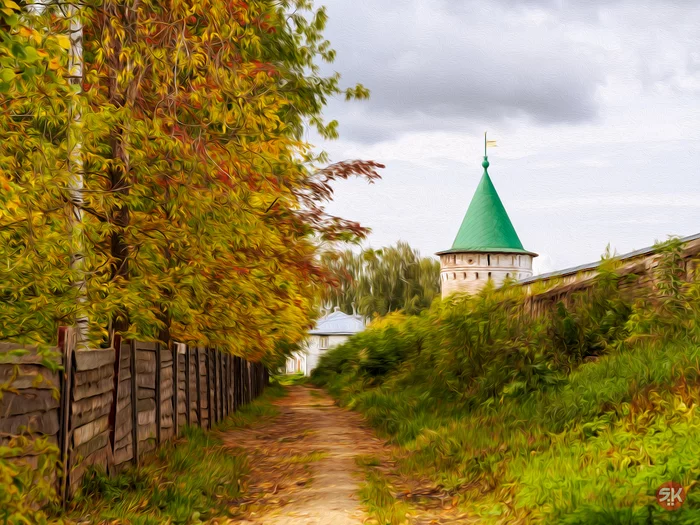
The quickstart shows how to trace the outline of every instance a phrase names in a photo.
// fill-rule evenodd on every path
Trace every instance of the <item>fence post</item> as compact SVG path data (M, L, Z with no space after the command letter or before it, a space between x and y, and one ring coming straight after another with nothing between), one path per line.
M217 376L217 390L219 397L219 420L222 421L225 415L224 408L224 398L223 394L224 390L223 388L224 384L223 377L223 356L220 350L216 350L216 356L218 369Z
M138 411L137 388L137 377L136 354L136 344L133 339L129 341L130 347L130 358L131 380L131 396L132 418L132 444L133 462L135 466L139 466L139 453L138 430Z
M74 343L73 329L69 327L60 327L58 334L58 345L62 355L64 371L61 375L60 409L61 419L59 431L59 460L62 467L59 489L59 497L64 507L67 502L67 493L69 472L70 468L68 454L68 450L70 437L69 430L71 401L72 381L73 341Z
M229 416L233 411L232 388L232 357L230 353L227 353L227 392L228 412Z
M190 346L185 344L185 393L186 413L186 417L185 421L188 426L191 426L191 396L190 392L191 386L191 371Z
M244 383L243 380L243 360L241 357L237 357L237 392L238 404L237 409L244 405L243 396Z
M221 357L222 365L222 392L223 418L227 417L229 413L228 398L228 377L227 354L223 352Z
M177 438L179 431L179 372L178 368L179 362L179 352L180 346L178 343L172 342L173 354L173 393L172 397L173 401L173 424L174 428L173 437Z
M196 361L196 392L197 408L198 426L203 429L202 416L201 389L201 361L200 348L201 347L197 346L195 351Z
M121 334L116 334L115 332L112 343L114 348L115 357L114 368L114 384L113 397L108 419L109 436L112 455L112 462L113 464L116 441L116 422L118 399L120 381L121 359Z
M246 402L249 403L252 401L252 386L251 375L252 377L251 370L251 363L246 360L246 364L245 368L246 374L246 383L247 389L246 398Z
M215 351L215 364L217 372L216 373L216 394L218 399L217 404L217 420L221 421L223 412L222 408L221 383L222 385L221 353L217 348Z
M211 375L210 350L207 346L205 349L206 381L206 389L208 405L208 428L212 428L212 412L211 379Z
M217 417L219 421L222 419L223 409L222 411L223 406L221 392L222 377L221 358L221 352L217 349L215 352L215 364L217 369L217 373L216 390L218 399L217 410Z
M217 384L218 374L217 367L216 350L212 348L209 348L210 363L211 379L212 401L213 405L212 408L213 416L212 423L217 422L218 420L218 411L217 388Z
M160 351L161 347L161 343L157 343L155 347L156 357L155 385L156 405L156 443L161 444L161 404L162 400L161 377L162 356Z

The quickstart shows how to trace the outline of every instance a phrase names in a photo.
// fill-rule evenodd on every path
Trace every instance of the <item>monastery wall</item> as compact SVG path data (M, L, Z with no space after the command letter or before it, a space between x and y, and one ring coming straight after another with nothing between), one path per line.
M547 309L552 307L560 301L566 302L575 293L592 289L596 282L598 263L592 264L533 277L520 282L530 296L527 302L528 309L534 315L539 315ZM633 294L635 290L654 285L654 271L663 255L657 254L655 248L651 247L620 256L621 265L617 270L618 274L625 278L620 281L620 288ZM682 256L685 262L686 277L690 278L697 267L700 256L700 234L682 239L684 246L682 252Z

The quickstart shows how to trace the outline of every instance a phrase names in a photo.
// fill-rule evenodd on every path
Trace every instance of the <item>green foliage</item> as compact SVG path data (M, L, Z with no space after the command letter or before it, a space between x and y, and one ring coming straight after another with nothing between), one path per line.
M307 0L115 1L93 2L47 1L37 10L22 9L27 3L0 0L0 311L0 339L33 344L56 344L57 327L88 318L90 347L106 346L114 332L141 340L171 340L216 347L251 360L275 364L304 337L313 320L318 295L331 276L318 260L321 243L362 239L367 230L354 223L326 215L322 204L332 197L331 182L353 176L374 180L381 165L368 160L331 163L304 139L310 125L326 138L337 137L337 122L323 122L322 111L329 97L366 98L367 90L360 85L343 90L339 74L321 75L318 61L333 61L334 53L323 34L327 14ZM30 496L30 484L2 462L0 474ZM12 491L3 502L12 516L25 508Z
M47 517L41 507L57 503L54 482L58 449L45 438L31 439L25 436L16 436L0 446L0 520L7 524L48 524ZM37 461L35 466L31 461L35 457Z
M80 492L72 505L69 515L77 520L87 519L93 522L111 521L150 524L170 523L179 524L198 522L214 517L232 516L236 511L235 501L240 500L245 491L248 468L246 457L224 446L216 432L208 432L196 427L187 427L180 439L164 444L137 468L130 467L115 477L110 477L100 470L93 470L86 477ZM214 430L224 430L245 427L262 418L274 416L278 411L270 402L285 393L280 387L271 387L259 398L219 424Z
M27 433L20 427L18 435L4 434L0 443L0 519L9 524L22 523L46 523L46 517L42 507L56 504L55 478L57 473L58 449L47 437L35 437ZM13 388L14 380L23 375L21 365L15 365L11 368L7 361L26 354L27 350L17 349L3 353L0 357L0 363L5 363L4 369L12 373L0 379L0 405L10 408L17 399L2 403L7 394L13 395L19 392ZM54 350L40 347L37 352L42 364L47 370L56 371L59 367ZM46 379L40 373L33 377L33 387L47 388ZM54 388L52 394L57 400L59 396L58 390Z
M364 522L369 524L394 525L401 525L408 523L407 519L409 507L406 503L397 499L394 490L386 476L377 468L381 464L379 460L372 456L358 456L355 463L364 470L365 479L360 488L360 498L363 504L368 508L370 515L376 519Z
M354 306L364 316L385 315L390 312L399 311L409 314L415 314L429 307L432 302L440 293L439 275L440 269L439 262L431 258L422 257L405 242L399 242L395 245L377 250L368 249L356 254L352 250L324 252L322 259L324 265L330 269L335 281L332 286L325 287L323 299L325 305L339 306L341 310L349 314L353 312Z
M367 96L364 87L341 89L339 75L322 76L317 63L334 58L330 44L322 37L327 15L305 0L213 1L195 4L174 0L168 2L108 3L48 3L40 13L20 13L17 5L9 2L2 15L9 28L0 38L0 134L0 187L0 302L7 313L0 322L0 339L46 343L55 341L57 326L88 317L92 345L105 344L112 329L144 339L163 340L168 334L178 341L216 346L251 359L273 361L302 338L312 323L318 293L331 276L316 257L321 242L361 239L367 231L359 225L326 215L321 204L332 196L330 182L354 176L377 178L377 163L356 161L331 164L304 140L306 126L315 126L324 137L337 136L337 122L324 123L321 113L329 96L344 94L351 98ZM67 82L69 54L82 66L82 82ZM82 55L71 43L69 26L82 27Z
M473 297L453 297L416 316L380 320L322 358L313 380L324 385L346 405L362 412L370 423L399 447L399 473L431 480L439 489L457 497L463 510L487 523L520 522L575 523L694 523L700 520L700 499L692 489L684 507L672 515L658 508L653 495L660 484L673 479L691 490L700 478L700 461L694 451L700 448L700 312L698 275L687 275L679 244L674 240L659 246L660 258L654 272L654 286L635 286L636 282L621 277L617 261L605 260L594 287L553 306L545 316L530 317L527 299L518 288L489 289ZM375 359L393 363L379 374L365 364ZM368 497L380 516L384 507L380 493ZM394 358L385 357L391 337L397 339Z

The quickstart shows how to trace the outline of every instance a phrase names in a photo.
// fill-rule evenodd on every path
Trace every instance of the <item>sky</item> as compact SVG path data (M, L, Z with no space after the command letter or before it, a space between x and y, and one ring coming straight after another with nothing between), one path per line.
M329 12L326 35L337 52L336 61L323 69L341 73L343 86L361 83L371 91L370 101L331 100L324 114L327 120L338 119L340 139L328 142L310 133L309 140L329 153L332 160L369 159L386 164L381 181L371 185L359 180L336 183L334 201L327 205L327 212L357 221L373 230L364 245L379 248L403 239L426 256L450 248L482 173L483 131L499 145L489 151L489 173L525 248L540 254L533 267L538 274L598 260L608 244L620 254L645 247L670 235L687 236L700 231L700 1L684 0L318 0Z

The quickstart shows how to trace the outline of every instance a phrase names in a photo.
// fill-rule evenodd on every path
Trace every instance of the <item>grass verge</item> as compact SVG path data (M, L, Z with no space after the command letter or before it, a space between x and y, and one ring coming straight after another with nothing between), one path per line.
M363 470L364 480L360 486L359 495L361 501L366 508L370 518L366 521L366 525L403 525L408 523L410 507L405 502L398 500L395 496L395 491L384 473L378 468L381 464L379 459L373 456L362 455L355 458L355 462Z
M487 288L479 294L439 301L419 316L393 314L374 321L370 327L324 355L314 372L313 383L327 388L344 405L362 413L370 424L395 446L397 469L388 474L395 485L421 484L421 488L439 494L459 512L483 524L528 523L640 525L667 523L700 524L700 341L700 260L689 273L677 243L667 244L651 274L632 279L617 272L615 261L602 261L594 286L545 307L537 316L530 313L527 293L520 287ZM684 506L669 513L656 502L656 491L670 480L685 488ZM364 493L368 507L387 510L386 491L380 478L372 479ZM644 283L652 276L654 287Z
M93 470L87 477L80 493L74 500L67 517L68 523L127 523L135 525L152 525L197 523L216 517L233 517L238 511L238 503L243 495L245 477L249 470L246 455L225 449L216 432L249 426L260 419L275 416L278 410L271 404L273 400L284 395L284 387L273 385L258 399L223 421L210 432L194 427L187 427L179 439L163 444L156 452L142 459L142 467L136 468L130 467L112 479L99 470Z

